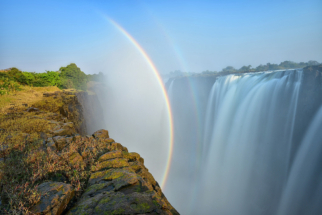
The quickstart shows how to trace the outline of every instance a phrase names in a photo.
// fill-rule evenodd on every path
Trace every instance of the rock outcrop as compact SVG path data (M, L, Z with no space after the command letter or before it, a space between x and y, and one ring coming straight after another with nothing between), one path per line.
M97 95L93 93L84 92L80 92L75 94L77 98L78 103L80 104L82 108L82 112L83 122L82 127L83 131L86 131L83 133L88 133L90 134L102 128L107 127L105 126L104 115L104 111L102 106L101 105Z
M31 209L31 212L35 214L49 215L56 214L62 214L65 209L70 201L74 196L74 189L71 185L60 182L46 182L39 185L38 190L40 192L41 196L40 202Z
M90 112L97 111L101 108L83 108L83 102L97 98L93 95L81 92L58 91L51 93L43 92L43 99L31 104L28 110L23 105L20 109L10 110L4 115L0 115L2 122L9 121L0 125L6 126L0 130L0 214L35 214L39 215L84 214L179 214L166 199L159 185L144 165L144 159L137 153L129 153L127 148L111 139L107 130L102 129L95 132L91 135L86 135L88 130L87 126L97 121L88 117L96 115Z
M144 159L137 153L129 153L127 148L109 138L108 131L101 129L91 136L83 137L76 135L74 137L64 136L55 136L52 138L48 138L46 144L50 149L56 151L58 155L70 143L65 139L70 138L80 144L89 140L94 143L93 146L104 143L105 153L97 157L95 164L89 167L91 172L90 176L87 182L87 186L83 194L72 202L72 198L74 195L74 189L72 185L61 182L45 182L39 185L38 190L41 194L41 198L37 205L32 208L32 212L36 214L51 214L58 215L66 212L70 215L83 214L163 214L179 214L168 201L162 192L160 187L152 175L144 165ZM90 152L97 149L93 148L81 153L75 152L71 152L68 156L68 162L72 165L77 165L86 166L84 161Z
M129 153L125 147L118 143L112 142L109 145L109 151L98 158L97 164L91 167L92 174L91 175L88 182L88 186L84 193L76 204L68 213L69 215L76 214L179 214L171 205L164 196L158 184L148 170L144 165L144 160L136 153ZM92 135L97 138L108 138L107 131L101 130Z

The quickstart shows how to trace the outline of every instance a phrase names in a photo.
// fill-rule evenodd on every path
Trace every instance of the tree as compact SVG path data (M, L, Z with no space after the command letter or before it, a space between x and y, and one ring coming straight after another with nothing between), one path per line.
M308 60L308 64L307 62L308 66L319 65L320 63L316 61L310 60L309 62Z
M273 64L267 63L268 70L277 70L281 68L276 64Z
M223 72L236 72L236 69L235 68L231 66L228 66L221 71Z
M87 77L85 73L80 70L80 68L78 68L76 64L72 63L65 67L62 67L59 69L60 73L61 83L61 87L66 89L67 88L73 88L81 90L86 90L87 88Z
M242 66L238 71L242 72L251 71L251 67L253 66L249 65L247 66Z

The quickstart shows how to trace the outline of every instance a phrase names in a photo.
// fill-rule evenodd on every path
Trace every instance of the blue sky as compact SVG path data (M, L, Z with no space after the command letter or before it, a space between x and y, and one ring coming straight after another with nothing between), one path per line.
M47 70L56 70L74 61L85 73L109 72L112 67L108 65L127 63L121 58L117 60L109 58L116 52L128 49L132 46L120 32L103 17L103 14L113 19L134 37L145 50L153 61L160 72L165 73L176 70L199 72L206 70L218 70L229 65L239 68L243 65L251 65L255 66L269 62L278 63L285 60L300 61L316 60L322 63L322 1L315 0L271 1L228 1L173 1L145 0L141 1L129 0L101 1L30 1L0 0L0 70L14 66L25 71L43 72Z

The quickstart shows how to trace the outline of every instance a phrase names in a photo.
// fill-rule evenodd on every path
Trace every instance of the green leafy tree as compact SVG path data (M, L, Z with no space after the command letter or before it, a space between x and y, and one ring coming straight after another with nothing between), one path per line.
M242 66L238 71L242 72L251 71L251 67L253 66L249 65L247 66Z
M86 90L87 88L86 83L87 85L87 77L85 73L80 70L80 68L78 68L76 64L72 63L65 67L62 67L58 70L60 71L61 85L62 88L73 88L81 90Z
M99 74L89 74L87 75L87 79L88 81L103 82L106 80L104 74L101 72L97 73Z
M227 66L226 68L222 69L222 72L236 72L236 69L235 68L231 66Z
M267 63L268 70L275 70L282 69L276 64Z

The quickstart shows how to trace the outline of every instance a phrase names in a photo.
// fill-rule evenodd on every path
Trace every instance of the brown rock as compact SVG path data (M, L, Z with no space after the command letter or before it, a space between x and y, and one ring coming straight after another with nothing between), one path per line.
M82 138L83 137L78 134L75 134L73 137L72 141L76 141L74 142L79 141L82 139Z
M39 203L36 205L32 207L31 211L33 214L42 215L59 215L63 212L74 195L74 189L70 184L66 184L61 182L46 182L41 184L40 184L38 188L38 192L41 194L41 198Z
M37 108L31 107L25 110L28 112L36 112L40 110Z
M56 136L54 137L53 138L54 143L55 141L55 145L58 150L61 150L66 146L67 142L66 137L60 136Z
M127 159L121 158L117 158L109 160L96 164L98 165L92 167L91 170L94 171L98 171L106 169L115 168L120 168L129 166L129 162L128 164Z
M109 149L111 151L116 151L120 150L123 151L124 147L119 143L114 142L110 144Z
M77 165L81 166L85 166L85 164L82 156L77 152L74 152L70 154L68 160L69 160L69 164L73 165L73 166Z
M92 173L91 176L89 180L89 185L100 183L107 181L111 181L117 179L117 183L115 183L116 189L118 189L124 186L135 184L139 179L135 173L134 171L129 168L124 168L122 169L111 169L103 171Z
M100 130L99 130L93 133L93 136L96 138L109 138L109 135L107 130L102 129Z
M73 137L66 137L66 141L68 145L69 144L73 141Z
M52 132L54 136L60 136L71 135L75 133L75 130L73 129L66 129L63 128L56 130Z
M48 138L46 142L47 144L47 148L49 148L54 151L57 150L55 143L53 139L54 138Z
M131 162L134 161L138 161L142 163L143 165L144 163L144 159L140 157L140 156L139 154L134 152L130 153L129 153L125 151L123 153L123 157L128 159L130 163Z
M62 127L62 128L66 129L70 129L74 128L74 123L72 122L67 122L63 124Z
M122 151L112 151L110 152L109 152L101 156L98 160L99 162L115 158L121 158L122 156Z

